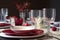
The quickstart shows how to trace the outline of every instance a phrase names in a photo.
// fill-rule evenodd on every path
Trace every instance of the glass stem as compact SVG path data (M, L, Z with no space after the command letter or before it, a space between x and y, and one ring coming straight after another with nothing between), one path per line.
M23 22L25 22L25 16L24 12L20 12L20 17L23 18Z
M47 32L48 36L50 33L50 25L48 23Z

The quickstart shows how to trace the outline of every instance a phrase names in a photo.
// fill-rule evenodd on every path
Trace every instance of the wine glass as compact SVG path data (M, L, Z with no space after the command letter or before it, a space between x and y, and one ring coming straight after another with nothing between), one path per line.
M47 24L47 29L49 35L50 32L50 23L53 23L55 21L56 13L56 9L52 8L43 8L43 25L46 26Z
M6 21L6 16L8 16L8 9L6 8L1 8L0 11L0 21Z
M8 28L9 28L7 25L6 18L8 15L8 8L0 8L0 28L1 32L0 30L1 33L3 29ZM1 30L1 28L2 28L2 29Z
M30 16L33 24L34 25L36 26L36 29L38 29L42 28L42 19L43 15L42 17L43 13L42 15L42 10L31 10Z

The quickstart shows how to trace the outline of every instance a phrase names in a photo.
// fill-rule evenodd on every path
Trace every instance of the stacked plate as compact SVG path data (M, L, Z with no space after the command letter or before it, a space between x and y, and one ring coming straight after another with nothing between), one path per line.
M3 28L11 27L10 26L10 24L5 22L0 22L0 29Z
M17 33L11 30L4 30L3 33L7 34L5 35L16 36L32 36L40 34L38 35L40 35L44 33L44 32L45 31L36 29L34 30L30 30L22 31L21 29L19 33Z
M10 29L6 30L3 31L3 33L7 34L5 35L17 36L28 36L41 35L47 33L45 30L39 29L35 29L35 27L33 26L12 26Z

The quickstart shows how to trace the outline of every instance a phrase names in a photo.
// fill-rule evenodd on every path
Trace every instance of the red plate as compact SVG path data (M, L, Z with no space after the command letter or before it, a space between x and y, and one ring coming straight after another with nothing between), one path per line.
M0 23L0 27L6 26L10 26L10 24L4 23Z
M40 34L40 35L44 33L44 31L42 30L35 29L33 30L32 30L28 32L29 31L24 32L20 31L19 33L16 33L11 30L6 30L2 31L7 35L16 36L31 36Z

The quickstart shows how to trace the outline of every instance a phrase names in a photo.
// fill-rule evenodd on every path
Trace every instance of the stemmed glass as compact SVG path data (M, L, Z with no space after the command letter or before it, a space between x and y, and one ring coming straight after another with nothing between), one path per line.
M6 21L6 16L8 16L8 8L1 8L0 13L0 21Z
M7 23L6 20L7 22L6 18L8 15L8 8L0 8L0 31L1 33L3 29L8 28L7 26L3 26L2 28L2 24L5 25L4 23Z
M42 19L43 15L42 17L43 13L42 15L42 10L31 10L31 12L29 16L30 16L32 21L33 25L35 25L35 28L38 29L42 28Z
M46 26L47 24L47 30L49 35L50 31L50 23L53 23L55 21L56 13L56 9L52 8L46 8L48 9L44 8L43 9L43 25Z

